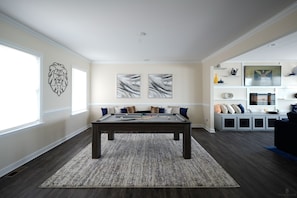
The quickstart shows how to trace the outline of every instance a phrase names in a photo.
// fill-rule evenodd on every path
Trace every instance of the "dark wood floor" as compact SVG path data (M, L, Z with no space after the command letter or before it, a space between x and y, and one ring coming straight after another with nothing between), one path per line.
M181 197L206 197L210 198L215 197L238 198L266 198L297 197L297 163L283 158L272 152L265 149L264 146L269 146L273 145L273 132L219 132L215 134L211 134L202 129L193 129L193 136L221 165L240 185L240 188L214 189L43 189L37 188L41 183L55 172L68 161L91 141L91 129L84 132L34 160L21 167L17 173L15 172L1 178L0 181L0 197L10 198L28 197L32 197L36 198L41 197L69 197L73 198L94 197L133 197L137 198L166 197L170 198Z

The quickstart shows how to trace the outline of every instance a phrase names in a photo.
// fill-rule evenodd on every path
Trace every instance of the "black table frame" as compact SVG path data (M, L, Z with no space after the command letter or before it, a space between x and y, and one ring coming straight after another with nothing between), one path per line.
M178 114L173 115L178 116L184 121L174 122L150 122L140 121L136 122L122 121L103 121L107 118L112 115L106 115L100 120L92 122L92 159L96 159L101 157L101 134L104 132L108 132L108 140L114 140L114 133L129 132L134 132L157 133L174 133L174 140L179 140L179 133L183 133L183 155L184 159L191 159L191 132L192 134L191 126L191 122L182 116Z

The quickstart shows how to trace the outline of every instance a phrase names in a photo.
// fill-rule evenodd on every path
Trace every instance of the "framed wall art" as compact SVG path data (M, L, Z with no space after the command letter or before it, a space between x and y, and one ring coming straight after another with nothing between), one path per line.
M148 97L151 98L172 98L172 93L173 75L171 74L149 74L148 77Z
M118 74L117 77L117 98L139 98L141 94L140 92L141 76L140 74Z
M244 66L244 85L247 86L280 86L281 84L281 66Z

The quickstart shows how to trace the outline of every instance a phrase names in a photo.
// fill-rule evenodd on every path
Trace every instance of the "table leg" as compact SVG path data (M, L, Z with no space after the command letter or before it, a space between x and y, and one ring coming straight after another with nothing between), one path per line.
M114 131L108 131L108 140L114 140Z
M179 140L179 132L174 132L174 140Z
M183 155L184 159L191 159L191 129L190 125L188 125L184 127L183 134Z
M92 129L92 158L95 159L100 158L101 156L101 132L96 124L93 124Z

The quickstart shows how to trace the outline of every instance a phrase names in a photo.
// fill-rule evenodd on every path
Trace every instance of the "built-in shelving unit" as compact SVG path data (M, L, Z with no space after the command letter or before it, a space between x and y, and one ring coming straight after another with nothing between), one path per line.
M291 72L290 70L294 67L292 63L288 65L282 64L281 86L244 86L244 73L243 71L244 63L235 63L222 63L220 67L225 69L214 69L214 74L225 83L213 84L213 104L242 104L249 114L215 114L215 127L221 130L226 130L225 124L229 121L234 124L234 130L272 130L270 118L275 119L286 118L286 113L290 111L290 104L297 104L297 98L294 97L297 92L297 76L287 76ZM231 75L230 72L232 68L238 69L237 75ZM264 113L268 111L278 111L280 114L273 115ZM251 102L251 93L257 96L254 102ZM233 96L228 99L224 96ZM229 131L233 127L227 127ZM266 64L262 63L260 64L264 65Z

